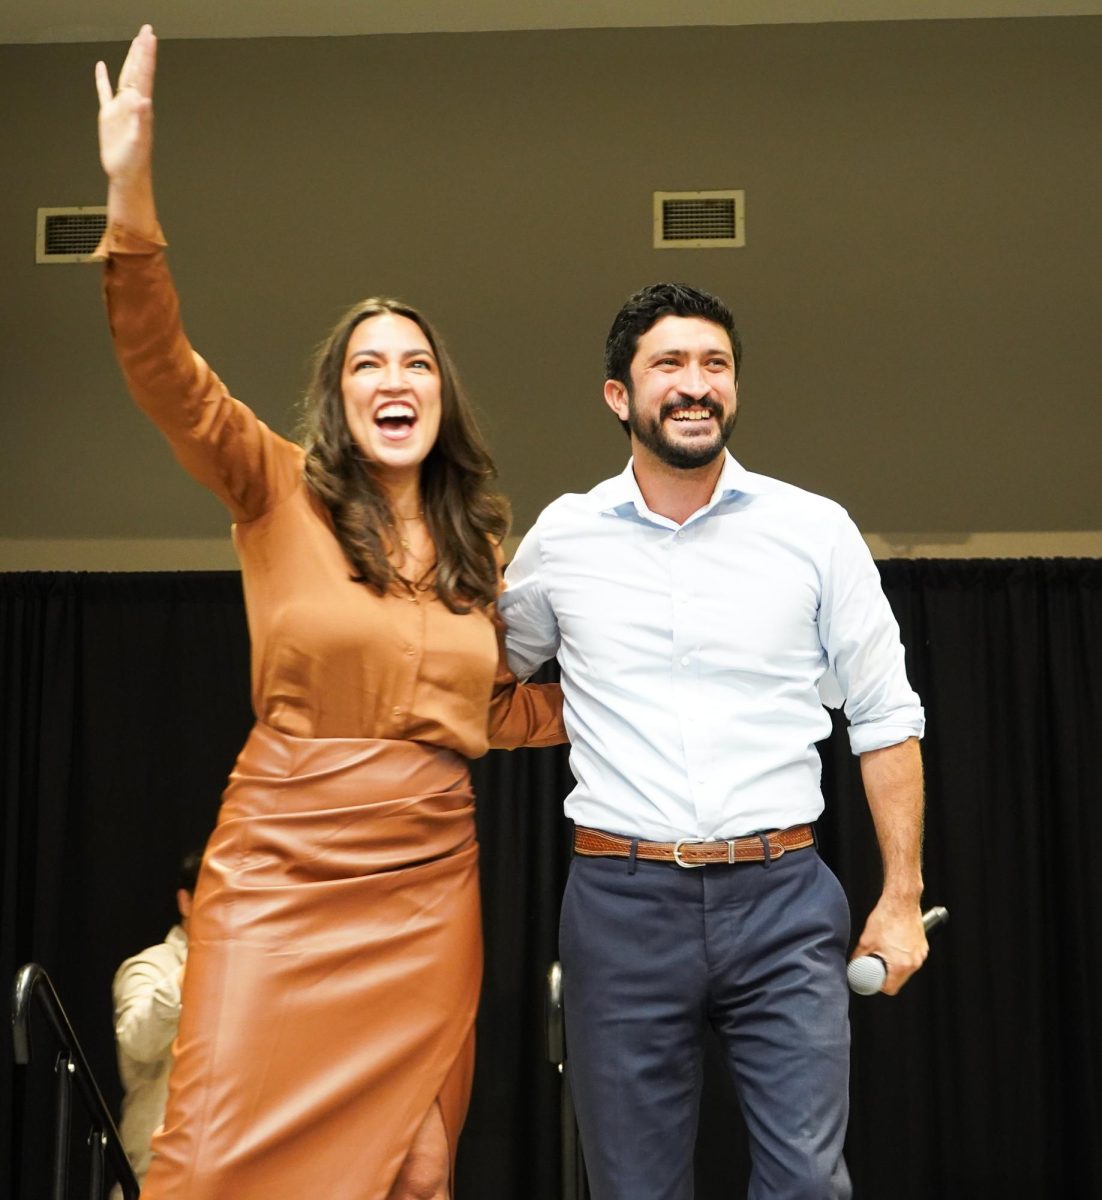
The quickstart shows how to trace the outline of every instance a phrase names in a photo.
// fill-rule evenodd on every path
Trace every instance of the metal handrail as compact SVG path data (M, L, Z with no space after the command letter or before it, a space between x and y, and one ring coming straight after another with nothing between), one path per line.
M125 1200L138 1200L140 1189L115 1125L55 989L45 969L35 962L21 967L15 978L12 999L12 1035L15 1062L26 1067L32 1056L29 1021L32 1002L37 1001L62 1049L58 1062L57 1111L55 1129L54 1196L62 1200L67 1195L67 1170L71 1083L75 1081L92 1122L92 1197L97 1200L102 1196L104 1155L109 1160Z
M555 961L550 966L547 976L547 989L545 998L546 1058L562 1075L565 1063L565 1049L562 970L560 961Z
M562 1200L589 1200L590 1195L578 1133L577 1120L569 1081L565 1074L566 1048L564 1006L564 978L561 963L557 960L551 964L546 978L545 1014L546 1058L556 1068L561 1076L560 1091L560 1137L561 1193Z

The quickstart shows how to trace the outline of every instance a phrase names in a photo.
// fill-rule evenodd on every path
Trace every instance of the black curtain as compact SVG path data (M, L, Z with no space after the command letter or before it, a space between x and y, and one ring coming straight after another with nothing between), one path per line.
M1102 966L1102 880L1091 856L1102 840L1102 562L1093 560L889 562L880 568L907 647L910 674L928 709L926 898L951 909L951 923L934 941L929 964L898 999L855 999L851 1123L848 1154L857 1197L903 1199L1102 1195ZM173 878L181 853L203 843L215 817L221 785L249 727L247 638L237 574L32 574L0 574L0 737L4 808L0 849L0 977L7 988L20 963L36 960L50 971L110 1103L118 1102L108 992L117 962L163 935L172 920ZM560 801L571 785L564 751L493 753L473 765L479 801L487 959L475 1092L460 1152L457 1200L557 1200L559 1193L559 1078L543 1057L543 979L555 953L557 910L570 852ZM40 1030L32 1071L14 1070L8 1046L0 1054L0 1193L27 1199L45 1194L51 1049ZM858 927L875 897L879 881L875 841L841 722L822 747L828 808L820 827L825 855L843 879ZM698 1200L728 1200L744 1191L745 1154L727 1081L708 1068L698 1162Z

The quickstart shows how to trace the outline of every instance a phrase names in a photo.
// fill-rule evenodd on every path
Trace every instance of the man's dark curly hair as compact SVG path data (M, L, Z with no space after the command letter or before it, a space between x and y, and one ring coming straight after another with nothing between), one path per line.
M742 349L732 313L720 299L706 292L686 285L673 283L656 283L643 288L628 299L616 315L606 341L605 354L605 379L618 381L630 389L630 366L636 352L640 337L665 316L698 317L722 327L729 336L733 351L736 380L739 373Z

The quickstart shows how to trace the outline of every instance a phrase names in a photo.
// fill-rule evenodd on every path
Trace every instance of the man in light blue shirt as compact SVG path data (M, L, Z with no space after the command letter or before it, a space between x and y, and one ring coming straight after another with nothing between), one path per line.
M566 991L568 1064L593 1200L689 1200L700 1084L701 1032L710 1023L722 1040L751 1138L751 1200L850 1196L842 1151L848 1112L848 993L844 974L850 914L839 884L817 854L812 826L823 809L817 743L832 727L822 703L843 703L881 849L885 884L853 953L880 953L889 965L884 992L895 994L927 954L921 918L922 708L907 680L899 634L869 551L846 513L834 502L745 470L724 450L735 424L741 347L731 314L717 298L681 285L658 284L631 297L616 318L606 346L605 400L630 434L632 457L623 473L583 495L565 495L545 510L516 553L501 602L511 666L522 679L554 655L560 660L575 787L565 806L576 825L575 854L563 904L560 944Z

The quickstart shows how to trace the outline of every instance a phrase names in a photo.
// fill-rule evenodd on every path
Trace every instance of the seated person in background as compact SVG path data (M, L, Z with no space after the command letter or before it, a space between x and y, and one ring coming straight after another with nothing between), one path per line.
M202 854L194 852L182 859L175 898L181 919L168 932L163 942L152 946L123 962L115 974L112 989L119 1076L124 1089L119 1127L123 1146L140 1184L151 1159L150 1141L152 1134L162 1124L173 1045L179 1023L182 974L187 955L187 924Z

